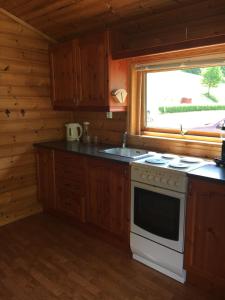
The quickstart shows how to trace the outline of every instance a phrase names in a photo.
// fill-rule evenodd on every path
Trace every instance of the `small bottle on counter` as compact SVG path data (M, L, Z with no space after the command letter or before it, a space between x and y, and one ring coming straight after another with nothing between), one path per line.
M90 122L86 122L88 121L84 122L83 123L83 134L82 141L87 144L89 144L91 142L91 138L89 134L89 128Z
M93 143L94 145L98 145L98 136L93 136Z

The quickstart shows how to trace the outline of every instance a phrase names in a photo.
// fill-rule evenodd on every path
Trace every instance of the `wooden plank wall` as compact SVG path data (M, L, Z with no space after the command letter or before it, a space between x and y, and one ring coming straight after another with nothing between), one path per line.
M154 54L156 55L161 52L177 50L220 43L225 42L225 24L224 20L225 14L225 0L212 1L208 0L203 0L186 7L181 8L176 10L174 9L154 15L146 15L139 18L134 18L125 24L114 27L112 31L112 53L115 58L124 58L135 55L140 55ZM134 136L129 139L130 145L153 150L167 152L172 152L181 154L201 156L211 158L220 156L221 146L216 144L210 146L203 142L197 142L190 143L179 140L165 140L147 137L146 138ZM114 114L114 120L106 120L105 114L85 113L75 112L75 121L90 121L93 132L100 136L100 141L112 144L116 144L120 143L122 134L126 129L127 119L125 113L120 113ZM201 55L205 50L199 49L197 54ZM147 57L137 58L143 62ZM158 58L159 61L164 58L159 54ZM209 46L207 54L211 51ZM170 55L175 59L174 54ZM154 60L158 59L153 55ZM172 59L168 53L168 58ZM178 58L180 54L175 54Z
M98 140L100 143L109 144L117 144L121 143L122 139L122 135L126 130L127 125L126 127L127 118L126 120L127 113L125 112L113 113L113 118L111 119L107 119L106 114L106 112L75 112L74 115L74 121L80 123L82 126L82 123L86 121L90 122L90 134L93 138L93 136L98 136Z
M170 153L174 153L182 155L186 155L203 157L212 159L220 156L221 146L216 144L210 145L203 142L197 141L189 142L180 140L172 139L162 139L158 137L153 138L149 137L130 136L128 139L128 145L139 148L154 151ZM113 113L113 119L106 119L106 113L100 112L99 113L93 112L74 112L74 121L78 122L82 125L83 121L90 121L90 134L93 138L96 134L100 143L112 145L121 145L122 141L122 137L123 133L127 130L127 112L121 112Z
M126 19L142 15L144 13L151 15L174 8L186 6L190 3L203 1L201 0L187 0L183 1L165 0L144 0L110 0L106 1L98 0L84 0L86 1L62 0L47 1L41 0L34 0L30 1L26 0L0 0L0 5L11 13L24 20L36 28L59 40L71 37L85 32L103 28L107 28L111 24L117 24L125 21Z
M35 154L32 144L36 142L58 139L63 139L65 132L64 127L64 123L71 121L72 114L67 112L54 112L51 106L49 94L49 83L48 42L36 32L16 22L9 17L0 12L0 225L2 225L37 212L41 210L41 206L37 201L36 171L35 162Z
M112 56L115 58L123 58L141 55L145 55L162 52L189 48L193 47L209 45L213 43L221 43L225 42L225 25L224 21L225 15L225 0L219 0L213 1L211 0L204 0L194 2L190 5L150 15L148 13L144 14L140 17L134 18L127 22L114 27L112 34L113 43Z

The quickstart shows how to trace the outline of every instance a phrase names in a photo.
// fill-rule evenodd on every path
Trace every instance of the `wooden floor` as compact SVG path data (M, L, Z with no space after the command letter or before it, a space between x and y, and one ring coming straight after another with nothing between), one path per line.
M54 217L46 215L36 215L15 223L0 228L0 300L42 300L103 299L109 300L114 299L123 300L127 299L144 300L202 300L217 299L212 296L206 295L192 287L185 286L131 259L128 254L119 250L112 246L85 234L76 229L74 225L65 224L65 222Z

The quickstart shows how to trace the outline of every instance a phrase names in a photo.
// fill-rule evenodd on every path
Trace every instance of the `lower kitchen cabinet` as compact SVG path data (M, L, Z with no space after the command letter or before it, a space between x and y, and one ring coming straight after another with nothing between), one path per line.
M103 232L115 237L127 245L129 244L130 218L130 184L129 165L104 159L88 158L84 155L38 147L37 156L38 181L39 191L39 198L43 205L45 211L53 212L74 218L76 220L87 223L88 228L98 228Z
M38 148L37 153L37 167L38 189L38 197L39 201L43 204L43 207L45 211L51 211L55 209L55 189L54 174L55 176L54 167L54 151L50 149L40 148Z
M85 158L82 156L64 152L59 151L55 151L55 180L56 202L56 210L68 215L74 216L77 219L84 222L85 220L85 213L86 193Z
M187 280L192 283L199 285L203 285L209 289L214 289L225 290L225 209L225 188L224 184L211 181L204 181L193 177L190 179L189 190L189 195L187 205L186 241L185 242L185 265L188 275Z
M129 166L122 164L95 158L88 160L88 188L87 217L87 221L92 224L96 225L101 228L107 230L123 239L129 239L130 209L130 204L129 206L130 199Z

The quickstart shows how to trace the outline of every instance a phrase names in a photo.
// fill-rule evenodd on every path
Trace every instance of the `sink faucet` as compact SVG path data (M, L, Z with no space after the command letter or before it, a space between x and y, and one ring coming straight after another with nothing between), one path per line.
M122 148L125 148L126 146L127 138L127 134L126 130L123 134L122 141Z

